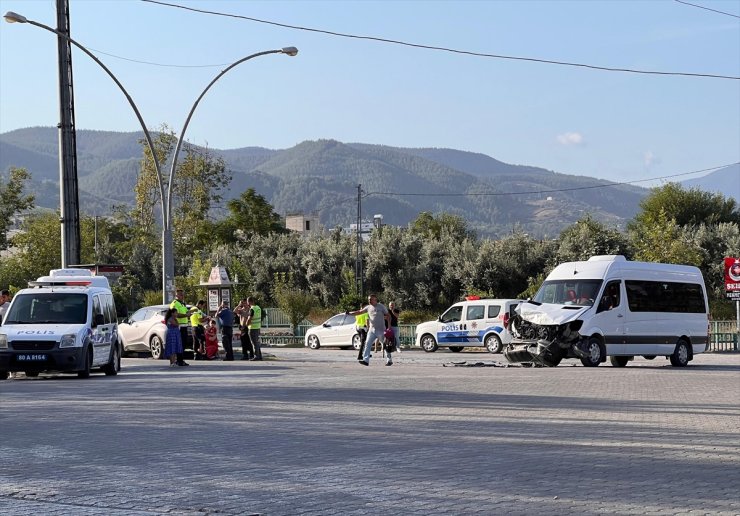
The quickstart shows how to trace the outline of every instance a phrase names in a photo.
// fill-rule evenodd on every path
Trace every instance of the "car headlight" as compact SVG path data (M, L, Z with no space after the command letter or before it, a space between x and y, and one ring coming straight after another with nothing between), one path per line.
M6 349L8 348L8 344L7 335L3 334L0 334L0 349Z
M68 334L61 337L59 348L76 347L76 343L77 339L75 334Z

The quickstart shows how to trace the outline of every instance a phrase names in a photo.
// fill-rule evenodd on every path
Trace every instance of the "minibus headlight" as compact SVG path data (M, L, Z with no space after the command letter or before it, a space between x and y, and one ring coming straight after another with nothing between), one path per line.
M74 334L68 334L61 337L59 348L63 348L70 347L75 347L76 345L76 335Z
M576 332L578 332L581 328L583 324L583 320L577 320L570 323L570 330Z
M7 335L3 334L0 334L0 349L6 349L8 348L8 344Z

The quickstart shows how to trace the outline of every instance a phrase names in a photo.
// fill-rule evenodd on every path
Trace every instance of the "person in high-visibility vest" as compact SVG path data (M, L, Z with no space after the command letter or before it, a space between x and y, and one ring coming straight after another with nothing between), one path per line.
M366 342L368 322L368 314L364 312L355 316L356 328L357 333L360 337L360 346L358 352L358 360L362 360L363 356L364 348ZM360 309L364 308L366 304L362 302Z
M181 338L183 347L184 348L187 342L188 336L189 317L197 308L188 309L184 301L184 289L176 289L176 298L168 305L177 312L176 318L180 327ZM184 361L184 352L177 353L177 360L176 362L178 366L188 366L189 364Z
M249 316L247 318L246 324L248 328L250 340L254 351L254 357L250 360L261 361L262 357L260 338L260 333L262 318L262 310L257 304L255 298L251 297L247 297L247 302L250 308Z
M196 304L195 310L190 317L190 323L192 328L194 353L196 358L204 358L206 354L205 344L205 325L208 319L207 314L203 310L205 307L205 300L199 300Z

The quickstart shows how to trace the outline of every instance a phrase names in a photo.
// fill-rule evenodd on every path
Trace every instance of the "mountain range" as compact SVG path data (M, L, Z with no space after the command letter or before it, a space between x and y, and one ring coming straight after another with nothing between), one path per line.
M328 140L303 142L284 150L249 147L225 150L209 149L212 155L223 157L232 179L223 199L236 198L249 187L264 196L280 214L317 213L324 227L347 226L357 220L357 186L361 185L364 218L382 213L385 224L406 225L422 211L452 213L466 218L470 227L485 237L497 237L517 229L541 238L554 238L563 229L587 213L611 227L621 228L639 211L639 203L650 190L630 185L607 186L610 182L594 178L558 173L537 167L507 164L483 154L443 148L405 148ZM113 205L133 205L135 185L141 157L143 133L77 130L77 151L80 206L83 213L105 215ZM0 174L13 166L27 168L32 175L32 186L38 206L53 209L59 205L57 128L33 127L0 134ZM712 173L687 185L740 197L740 168L736 165Z

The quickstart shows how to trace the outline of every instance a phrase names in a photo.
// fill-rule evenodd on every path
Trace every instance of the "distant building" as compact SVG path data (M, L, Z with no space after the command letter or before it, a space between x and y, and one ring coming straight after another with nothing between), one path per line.
M286 216L285 223L286 229L296 232L304 236L319 234L321 230L318 213L314 213L310 214L290 214Z
M372 221L365 220L361 222L360 227L360 234L363 241L367 241L370 237L371 232L375 229L381 228L383 225L383 214L375 214ZM350 224L349 228L344 230L347 233L356 234L358 224L354 223Z

